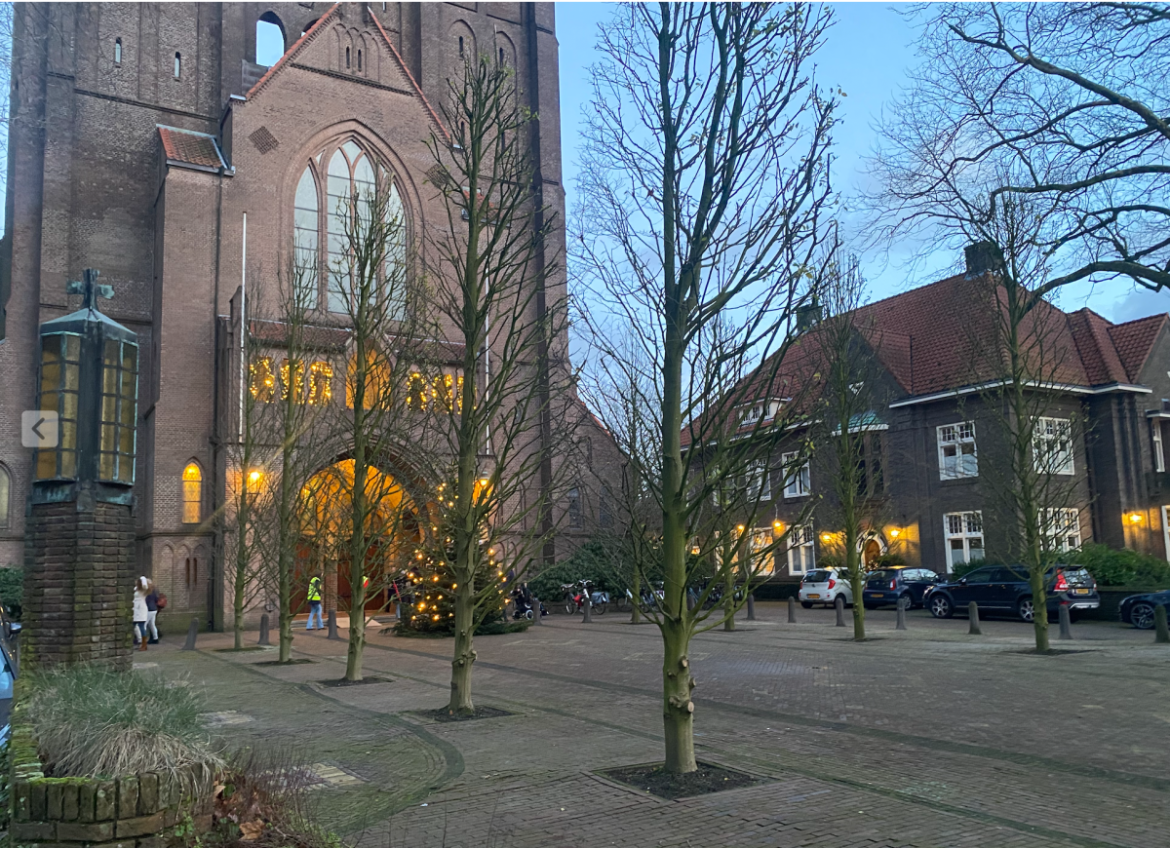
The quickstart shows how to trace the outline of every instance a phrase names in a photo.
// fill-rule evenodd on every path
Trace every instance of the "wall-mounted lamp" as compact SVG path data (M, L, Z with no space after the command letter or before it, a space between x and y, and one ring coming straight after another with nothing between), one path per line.
M899 528L893 528L889 530L889 535L891 539L896 539L899 537L901 532Z
M1135 524L1139 524L1142 522L1143 518L1142 514L1138 512L1130 512L1127 517L1130 523Z
M826 532L821 534L821 540L827 543L832 541L832 534Z

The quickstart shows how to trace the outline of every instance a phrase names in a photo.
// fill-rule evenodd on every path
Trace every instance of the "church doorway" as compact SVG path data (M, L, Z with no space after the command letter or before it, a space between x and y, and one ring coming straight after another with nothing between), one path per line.
M300 495L301 539L297 551L293 598L293 609L307 609L306 592L309 579L314 575L322 576L325 588L324 607L349 612L355 592L352 585L353 537L355 479L353 459L343 459L316 472L305 482ZM369 613L388 609L397 601L396 588L411 565L422 539L417 509L404 488L391 474L371 467L362 491L366 505L364 526L365 532L362 573L366 590L364 607Z

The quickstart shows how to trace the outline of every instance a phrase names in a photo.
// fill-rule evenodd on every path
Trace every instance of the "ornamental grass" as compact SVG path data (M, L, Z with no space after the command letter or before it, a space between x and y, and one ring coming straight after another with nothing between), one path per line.
M32 690L27 714L34 729L45 774L60 777L115 777L145 772L169 772L180 777L190 791L209 784L224 761L214 752L213 741L199 716L207 709L199 692L183 680L169 682L159 673L120 672L91 664L49 669L30 679Z

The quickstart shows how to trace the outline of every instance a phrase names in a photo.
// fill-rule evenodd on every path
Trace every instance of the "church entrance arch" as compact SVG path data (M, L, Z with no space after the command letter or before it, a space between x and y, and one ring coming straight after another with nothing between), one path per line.
M347 612L351 609L354 592L351 579L355 481L353 459L341 459L319 470L307 479L300 492L299 509L301 534L297 550L293 592L293 609L307 609L306 592L309 579L316 574L322 576L325 588L324 608ZM402 575L410 568L422 539L419 509L403 483L390 473L377 468L369 468L365 485L360 490L367 505L364 524L366 541L363 559L362 572L366 586L365 609L372 612L389 608L396 600L396 586L401 586Z

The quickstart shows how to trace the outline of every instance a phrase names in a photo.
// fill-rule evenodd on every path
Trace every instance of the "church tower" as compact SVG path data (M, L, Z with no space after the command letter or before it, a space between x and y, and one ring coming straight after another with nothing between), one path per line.
M0 248L0 375L0 566L21 563L33 452L21 444L21 412L34 408L38 324L78 309L78 296L66 294L66 282L95 267L115 294L105 311L136 334L140 345L138 446L134 481L136 573L151 575L169 598L168 611L196 615L219 627L223 622L222 530L217 519L225 497L224 443L232 437L232 409L242 385L238 355L241 307L250 285L274 275L285 261L307 197L324 203L328 168L340 162L353 169L362 155L376 157L394 170L407 222L416 231L440 219L433 191L426 191L427 137L444 132L439 116L448 81L467 58L482 54L514 67L523 104L538 116L531 139L543 201L563 221L556 39L552 3L247 3L17 3L15 13L5 232ZM257 25L274 25L283 36L284 53L272 67L257 64ZM563 295L565 280L536 280L555 297ZM322 324L331 324L327 293L321 294ZM563 232L557 231L547 249L563 252ZM312 238L328 239L326 215Z

